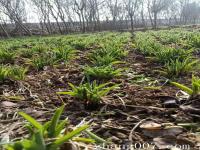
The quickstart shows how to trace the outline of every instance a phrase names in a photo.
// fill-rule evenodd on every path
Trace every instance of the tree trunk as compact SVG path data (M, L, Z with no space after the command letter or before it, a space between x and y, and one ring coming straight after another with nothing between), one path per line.
M26 34L29 34L27 35L32 36L32 34L30 30L24 25L23 26L23 22L22 24L19 20L15 20L15 24L19 26L20 28L26 32Z
M148 7L149 18L151 23L152 28L154 25L153 21L150 10L149 9ZM147 24L147 26L148 26L148 25Z
M55 16L56 23L58 27L60 34L62 34L62 30L59 22L57 18Z
M8 39L10 36L6 30L3 26L4 25L0 24L0 28L2 29L5 34Z
M82 32L85 33L86 32L85 19L83 13L84 12L81 12L82 22Z
M154 24L153 28L156 29L157 27L157 12L154 12Z
M133 15L130 15L131 23L131 31L134 32L134 22Z

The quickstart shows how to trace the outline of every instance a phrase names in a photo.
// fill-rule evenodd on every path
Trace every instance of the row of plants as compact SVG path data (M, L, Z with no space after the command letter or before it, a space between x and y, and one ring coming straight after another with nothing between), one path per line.
M151 31L144 33L141 32L136 35L136 44L138 51L145 55L149 59L158 63L164 66L164 68L157 71L167 77L173 79L184 75L196 73L199 69L199 59L194 56L195 52L198 52L198 48L200 48L200 34L194 30L189 31L182 29L172 29L174 30ZM177 87L184 92L189 95L189 99L193 99L198 97L200 93L200 81L199 77L192 75L191 86L187 86L179 83L170 81L170 85L171 84Z
M155 31L150 31L151 34L160 42L165 45L171 44L175 44L175 45L180 47L183 48L187 49L196 48L200 48L200 33L195 30L187 31L189 30L183 29L171 29L173 30L169 30Z
M168 78L175 78L188 73L192 72L198 68L199 68L198 62L200 62L193 55L193 53L195 49L183 49L176 47L161 44L152 34L152 32L148 32L144 33L140 32L136 36L135 40L138 51L145 55L151 61L158 63L163 66L163 69L159 70L160 73Z
M191 32L188 31L183 29L170 29L172 30L168 30L154 31L150 31L150 32L152 35L153 36L161 43L165 45L170 44L175 44L179 45L180 43L184 43L184 42L191 33Z
M82 83L81 85L77 86L71 84L72 90L70 95L87 102L91 100L95 103L99 103L102 97L108 94L109 92L117 87L117 85L107 81L116 77L120 77L124 69L122 68L118 68L117 64L123 63L121 60L128 54L127 50L124 50L124 44L127 43L131 35L127 33L108 33L104 33L94 34L95 35L86 34L79 36L81 37L72 35L65 37L60 36L60 37L35 38L11 40L0 42L4 43L5 47L1 49L0 54L0 60L2 65L0 72L0 80L3 81L7 79L18 80L22 80L25 78L25 74L30 70L34 68L38 71L42 71L45 66L54 66L58 65L62 63L66 63L70 60L74 58L78 50L74 50L72 46L74 42L81 43L88 43L84 46L88 48L93 45L93 49L87 56L89 60L89 64L83 67L83 71L87 81ZM85 42L88 40L89 38L89 42Z
M98 45L98 43L103 43L105 39L106 40L108 39L112 40L112 37L120 35L120 33L108 32L100 32L102 33L86 34L80 34L60 36L44 37L37 37L21 38L17 38L2 40L0 42L0 49L12 51L19 51L22 49L31 49L35 47L42 46L44 47L53 49L58 47L61 46L61 47L66 46L70 46L72 49L83 50L91 48L93 46ZM127 39L128 38L124 36L124 38L126 38Z
M38 71L42 70L45 66L51 66L55 65L59 63L66 63L72 58L73 58L76 51L72 49L65 49L63 46L63 49L58 49L50 51L48 51L42 47L38 46L37 48L35 47L31 49L23 49L20 51L14 52L6 50L5 51L1 50L0 53L0 63L2 64L0 68L0 80L2 81L6 79L12 79L23 80L27 71L28 71L28 68L33 68L37 70ZM21 61L19 62L14 63L16 62L15 61Z
M15 80L22 80L24 79L26 74L28 70L29 69L19 66L14 66L4 65L0 65L0 82L2 82L6 80L6 79Z
M116 67L117 64L122 63L121 59L123 59L128 53L127 51L123 49L123 43L120 38L113 38L113 41L109 41L109 39L103 43L99 49L97 49L93 50L89 55L89 59L91 63L91 64L89 67L88 65L84 67L84 73L87 78L94 79L98 79L102 80L107 79L112 79L112 78L121 76L123 69L120 69Z
M16 68L16 66L21 66L20 69L24 67L24 70L28 70L26 69L39 71L43 70L45 66L56 66L60 64L67 63L72 59L74 59L76 54L81 50L81 51L93 48L100 48L108 41L112 40L113 36L117 36L119 33L112 33L106 32L104 33L91 34L75 35L63 36L47 37L37 38L39 37L12 39L4 40L0 41L1 44L0 49L0 62L2 70L1 77L7 79L8 77L7 72L12 72L10 68ZM124 42L128 38L125 36L120 36L118 42ZM113 72L113 67L108 67L103 71L109 72ZM93 75L93 71L89 67L87 73ZM18 71L22 73L20 76L24 76L24 71ZM109 57L104 61L108 61ZM114 74L118 74L116 71ZM101 59L100 57L96 59Z

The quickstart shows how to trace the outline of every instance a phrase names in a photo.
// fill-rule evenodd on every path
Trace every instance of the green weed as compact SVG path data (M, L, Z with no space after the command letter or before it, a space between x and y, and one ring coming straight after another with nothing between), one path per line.
M123 63L122 61L117 61L117 59L113 57L108 54L107 54L103 56L96 55L98 56L88 57L90 58L92 63L94 64L92 65L99 66L105 66L112 65L116 64Z
M162 72L163 74L169 78L173 78L178 77L182 75L187 74L194 70L198 67L198 62L199 62L198 60L194 60L190 58L187 58L182 61L178 60L180 59L171 60L166 64L165 68Z
M28 70L28 69L23 67L17 66L13 66L1 65L0 68L0 81L3 81L7 79L18 80L22 80L24 79L26 74Z
M11 68L10 66L9 77L10 78L14 80L24 80L27 72L28 70L28 68L26 68L19 66L12 66Z
M102 98L103 97L107 95L110 91L115 89L118 88L119 85L107 86L111 84L111 82L98 85L95 80L94 82L90 83L82 84L77 87L74 85L70 83L69 84L72 89L71 91L65 92L57 92L57 94L64 95L69 95L74 97L87 103L97 104L101 102Z
M200 78L198 77L192 76L192 79L191 84L192 82L191 88L188 87L182 84L180 84L176 82L171 82L171 84L172 84L179 88L187 93L193 98L199 95L200 93Z
M95 67L86 66L84 69L84 72L85 76L91 79L112 79L112 78L121 76L122 74L123 69L116 69L110 65L109 66L105 66Z
M8 78L9 72L10 71L7 67L6 65L6 67L2 65L0 65L0 81L3 81Z
M166 64L171 60L176 60L178 59L180 61L184 61L184 59L191 56L192 52L192 50L185 50L181 49L169 48L165 47L167 48L162 49L157 52L156 53L154 58L156 61L165 65Z
M45 66L53 66L56 62L57 61L54 54L50 53L45 53L47 54L43 54L40 56L38 55L33 57L31 61L30 59L30 62L31 66L32 66L38 70L38 71L43 70Z
M5 64L12 63L10 64L14 63L15 53L7 50L0 50L0 62L1 64Z
M9 143L4 143L4 147L8 150L59 150L62 145L70 140L72 140L76 141L76 136L80 135L82 132L86 131L89 126L87 125L83 125L77 128L70 132L67 131L66 124L69 122L66 120L60 120L61 115L64 109L64 105L63 107L58 108L54 114L51 120L47 122L43 125L30 116L21 111L19 114L30 123L26 125L26 126L29 132L29 138L23 139L20 141L13 142ZM83 140L81 141L86 141L92 143L96 142L94 141L96 140L85 138L79 138ZM99 136L94 135L97 137ZM78 142L78 137L77 140Z
M75 57L75 55L76 51L72 49L65 49L65 47L58 49L53 52L55 56L55 58L58 62L61 61L66 62Z

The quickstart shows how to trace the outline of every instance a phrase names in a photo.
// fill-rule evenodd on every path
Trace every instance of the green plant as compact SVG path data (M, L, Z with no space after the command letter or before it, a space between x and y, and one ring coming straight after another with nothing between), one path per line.
M87 48L87 44L82 41L74 41L71 43L72 47L73 47L78 50L83 50Z
M46 45L44 44L38 44L32 48L32 52L33 51L36 53L40 53L38 54L43 53L44 53L48 51L49 51L50 48Z
M58 49L54 51L55 59L58 61L62 61L66 62L75 56L76 51L72 49L65 49L64 47L59 49Z
M107 54L108 54L113 57L117 59L121 59L128 55L128 51L126 50L124 50L123 45L122 43L116 40L117 41L108 42L104 44L103 48L106 50L107 50Z
M102 42L99 47L99 48L93 51L92 52L90 55L91 58L94 59L98 57L103 57L107 55L111 57L116 60L118 60L124 58L126 55L127 57L128 51L123 49L123 46L121 42L115 41L106 41L106 42L102 44Z
M95 37L92 37L92 35L89 35L87 38L86 35L83 39L83 37L76 37L72 38L69 42L69 46L70 45L76 49L79 50L84 50L91 47L95 42Z
M124 70L120 69L116 69L110 65L109 66L105 66L95 67L86 66L84 69L84 73L86 77L96 79L112 79L114 77L118 77L122 75L122 71Z
M34 56L34 54L38 53L32 49L21 49L20 52L20 56L26 58L30 58Z
M101 102L103 96L105 96L112 90L118 87L118 85L114 85L109 87L107 86L111 84L111 82L98 85L96 82L95 80L93 83L90 83L82 84L77 87L70 83L69 84L72 89L71 91L65 92L57 92L57 94L64 95L69 95L77 98L77 99L85 101L87 103L93 103L97 104Z
M122 63L121 61L117 61L117 59L116 58L111 56L112 55L106 54L103 56L98 56L100 55L94 56L89 56L89 58L90 58L92 63L94 64L92 65L99 66L105 66L117 64Z
M9 74L9 78L16 80L23 80L24 79L26 74L28 70L28 68L26 68L18 66L13 66L9 68L10 70L8 76Z
M0 65L0 81L3 81L8 78L9 72L9 70L7 66L6 67L2 65Z
M13 66L1 65L0 68L0 81L4 81L6 79L21 80L23 80L25 77L25 75L28 70L29 69L18 66Z
M40 70L41 70L46 66L51 66L55 64L57 60L56 59L54 54L50 53L45 53L40 56L38 55L32 58L32 60L30 60L30 64L39 71Z
M197 34L193 33L189 36L188 40L188 44L192 46L192 47L199 48L200 48L200 35L198 32Z
M176 43L180 40L181 36L181 31L176 32L178 31L176 30L166 30L168 31L163 30L163 31L152 32L153 35L158 39L159 39L159 41L163 44L167 44Z
M0 61L1 65L3 62L3 64L12 63L14 62L15 54L16 53L6 50L0 50Z
M148 33L150 32L144 33L140 32L136 35L135 40L136 46L138 50L139 51L146 56L155 56L155 52L157 52L163 49L163 45L156 41L155 37L150 34Z
M180 61L185 61L183 60L187 57L190 57L192 52L192 50L177 49L175 48L163 47L163 49L161 49L155 53L154 59L158 62L164 64L168 63L171 60L176 60L178 59Z
M194 60L190 58L187 58L182 61L178 60L180 59L171 60L166 64L165 69L162 70L164 71L159 71L163 74L169 78L179 77L180 75L187 74L192 71L196 68L197 68L198 65L197 65L199 61L198 60Z
M51 120L47 122L43 125L30 116L22 112L18 113L30 123L25 126L28 128L30 134L29 138L25 139L20 140L22 141L13 142L6 144L5 147L8 150L58 150L60 147L62 145L70 140L76 140L75 136L77 136L84 131L90 126L86 125L81 126L70 132L66 133L67 132L66 128L67 120L60 121L60 117L64 109L64 105L63 107L58 108L54 114ZM95 141L91 139L81 138L83 142L84 141L95 142Z
M192 82L191 88L188 87L182 84L180 84L176 82L171 82L171 84L172 84L179 88L187 93L193 98L200 94L200 78L198 77L192 76L192 79L191 84Z

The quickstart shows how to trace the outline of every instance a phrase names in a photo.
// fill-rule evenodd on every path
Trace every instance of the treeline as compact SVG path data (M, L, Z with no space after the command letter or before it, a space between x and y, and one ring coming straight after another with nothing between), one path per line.
M180 25L195 24L199 23L200 15L200 8L199 1L185 0L0 0L0 35L9 37L16 35L50 34L65 34L75 32L81 32L111 30L135 30L135 28L140 28L151 27L156 28L162 25L169 26ZM37 23L30 23L27 18L30 14L34 15Z

